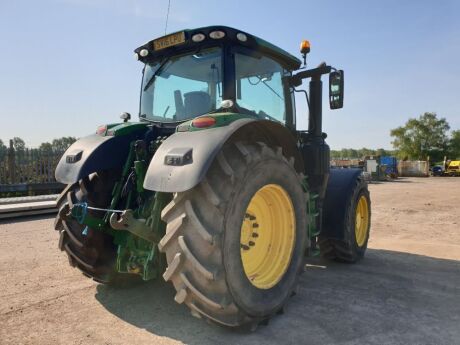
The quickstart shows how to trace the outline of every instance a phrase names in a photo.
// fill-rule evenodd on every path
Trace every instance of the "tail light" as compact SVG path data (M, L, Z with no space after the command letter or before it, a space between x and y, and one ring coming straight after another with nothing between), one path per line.
M107 130L107 125L102 125L98 127L96 131L96 134L103 136L106 134Z
M196 128L204 128L212 126L216 123L216 120L212 117L205 116L203 117L199 117L193 120L192 122L192 126Z

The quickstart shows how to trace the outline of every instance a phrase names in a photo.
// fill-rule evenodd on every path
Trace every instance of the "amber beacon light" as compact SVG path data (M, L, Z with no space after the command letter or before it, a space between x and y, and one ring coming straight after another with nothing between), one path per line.
M306 56L310 51L310 42L307 40L302 40L301 44L300 45L300 51L302 55L303 59L304 65L306 65Z
M301 44L300 45L300 51L302 55L306 54L310 52L310 42L307 40L302 40Z

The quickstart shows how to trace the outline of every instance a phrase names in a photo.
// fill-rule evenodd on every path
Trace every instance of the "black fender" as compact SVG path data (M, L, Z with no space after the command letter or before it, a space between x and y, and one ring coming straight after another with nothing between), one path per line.
M286 157L295 157L295 166L299 173L303 171L303 162L296 145L296 139L289 130L281 124L271 121L245 118L237 120L226 126L197 131L185 132L177 132L166 139L156 152L150 163L144 182L144 188L150 190L161 192L182 192L192 188L202 181L215 158L225 143L231 140L249 140L253 142L261 141L274 146L281 146Z
M122 136L103 136L95 134L81 138L69 147L61 158L55 170L55 177L57 181L66 184L71 184L75 183L84 177L92 173L102 170L121 168L125 162L129 152L130 142L135 139L132 135Z
M334 169L333 167L330 171L325 197L323 204L321 237L332 238L342 240L346 208L352 195L352 191L358 178L362 175L362 169Z

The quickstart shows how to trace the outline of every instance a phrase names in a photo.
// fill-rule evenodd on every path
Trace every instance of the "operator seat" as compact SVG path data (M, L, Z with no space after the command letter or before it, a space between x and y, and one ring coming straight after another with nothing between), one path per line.
M209 94L203 91L193 91L184 94L184 110L185 115L184 119L186 119L194 117L205 114L211 110L211 99Z

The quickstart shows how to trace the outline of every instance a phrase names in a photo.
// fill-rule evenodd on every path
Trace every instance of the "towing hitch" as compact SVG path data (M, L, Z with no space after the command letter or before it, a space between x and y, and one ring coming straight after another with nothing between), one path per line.
M113 213L110 217L110 224L111 228L118 231L123 230L130 232L134 235L144 239L150 242L159 243L160 239L161 239L152 228L152 222L151 218L145 219L137 219L135 218L132 210L126 210L121 213L122 214L118 217L117 213Z

